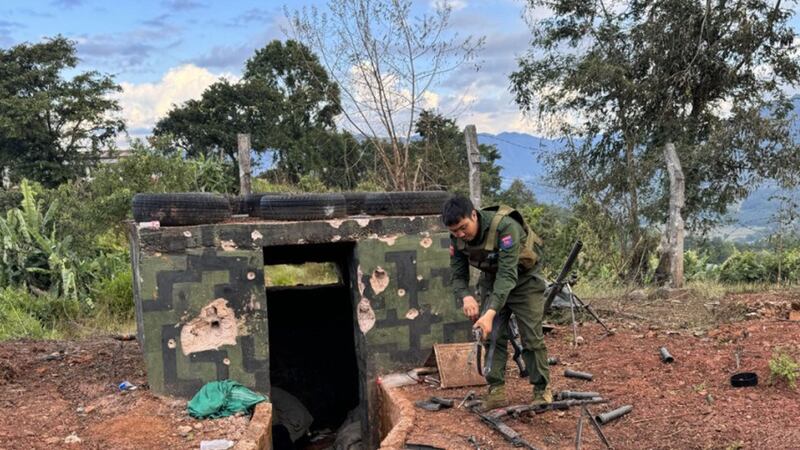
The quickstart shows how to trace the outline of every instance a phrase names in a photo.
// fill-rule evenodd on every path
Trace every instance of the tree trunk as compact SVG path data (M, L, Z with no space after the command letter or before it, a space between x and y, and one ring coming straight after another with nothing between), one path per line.
M237 134L239 172L240 186L240 195L249 195L251 192L251 157L250 159L251 147L250 134Z
M668 284L674 288L681 288L684 283L683 255L684 251L684 222L681 215L681 210L684 205L685 193L685 181L679 158L676 152L674 143L668 142L665 146L665 158L670 179L669 215L661 243L661 257L659 268L662 272L668 269Z
M626 166L628 171L627 178L627 182L630 199L629 208L629 236L628 249L624 254L628 259L627 273L626 277L629 281L640 283L644 274L647 261L645 245L643 246L641 228L639 223L638 200L638 189L636 177L636 172L637 168L634 153L634 145L631 139L627 137L625 145ZM625 246L625 239L621 239L622 246Z
M481 206L481 188L480 165L480 153L477 138L477 134L475 125L467 125L464 130L469 166L469 180L470 198L475 208L480 210Z

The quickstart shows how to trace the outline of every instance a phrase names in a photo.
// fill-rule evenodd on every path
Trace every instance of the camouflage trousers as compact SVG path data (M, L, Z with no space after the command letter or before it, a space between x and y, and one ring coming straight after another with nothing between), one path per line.
M517 285L509 294L504 308L509 308L516 317L522 342L522 356L529 373L529 381L537 389L544 389L549 383L549 367L547 363L547 351L544 340L542 327L545 301L543 294L546 285L543 279L536 273L521 274ZM511 333L507 322L498 337L492 360L492 368L486 379L490 386L497 386L505 383L505 375L508 358L508 345ZM478 285L481 304L484 309L488 302L495 276L482 272Z

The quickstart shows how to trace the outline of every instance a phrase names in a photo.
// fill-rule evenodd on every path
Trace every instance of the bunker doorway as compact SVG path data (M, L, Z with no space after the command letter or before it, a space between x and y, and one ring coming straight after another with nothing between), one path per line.
M296 398L314 419L308 430L315 439L314 448L320 448L318 439L333 441L336 431L348 418L348 413L359 406L359 371L356 356L353 291L351 287L351 267L355 248L354 243L339 243L272 246L264 248L265 280L269 334L270 384ZM296 440L294 448L310 448L309 437L299 438L294 434L291 439ZM292 421L302 421L294 410ZM280 409L281 405L274 404L275 409Z

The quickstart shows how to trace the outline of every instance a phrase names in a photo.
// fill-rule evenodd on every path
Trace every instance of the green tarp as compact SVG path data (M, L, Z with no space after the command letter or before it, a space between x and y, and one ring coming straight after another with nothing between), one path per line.
M203 386L188 403L187 407L190 415L197 419L226 417L241 411L247 411L255 405L269 399L263 395L254 392L237 382L230 380L210 382Z

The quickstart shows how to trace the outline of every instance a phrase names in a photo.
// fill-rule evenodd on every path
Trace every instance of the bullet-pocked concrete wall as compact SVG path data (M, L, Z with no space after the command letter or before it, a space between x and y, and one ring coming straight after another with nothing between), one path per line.
M364 421L370 421L378 407L376 381L380 375L421 365L430 354L434 343L467 341L470 326L461 313L461 305L453 300L450 287L448 237L436 216L382 217L300 222L268 222L252 221L144 230L131 226L131 243L138 331L145 358L149 384L154 392L190 397L206 382L226 378L234 379L257 391L269 392L269 354L267 304L264 282L264 248L276 245L355 242L350 272L356 352L359 367L362 405L366 407ZM376 427L369 427L373 442L378 438Z

